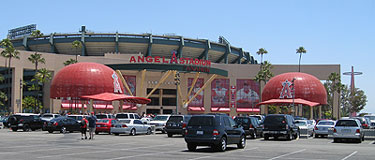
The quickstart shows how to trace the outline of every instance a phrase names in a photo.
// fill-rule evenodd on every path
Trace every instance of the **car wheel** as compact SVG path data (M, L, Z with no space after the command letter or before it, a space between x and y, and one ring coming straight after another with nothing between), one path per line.
M131 136L135 136L136 134L136 130L133 128L130 133Z
M269 140L269 136L268 135L264 135L264 140Z
M291 140L292 138L292 133L290 132L287 136L286 138L287 140Z
M300 132L299 131L295 134L294 139L298 140L300 136Z
M276 141L279 137L278 136L274 136L274 138Z
M113 133L109 132L107 133L110 135Z
M319 135L317 134L315 134L315 138L319 138Z
M16 132L18 129L19 128L12 128L12 131Z
M150 135L152 132L151 128L148 128L147 131L147 135Z
M254 131L254 132L251 136L252 139L256 139L257 138L256 131Z
M366 140L365 139L364 135L362 138L362 141Z
M196 145L189 143L187 143L188 150L191 151L195 151L197 147Z
M100 133L96 131L95 134L98 135Z
M31 128L31 131L35 131L37 129Z
M226 137L222 137L218 146L216 147L217 151L224 152L225 151L227 147L227 142L226 144L227 140Z
M114 133L115 136L118 136L120 134L118 133Z
M163 134L167 133L166 132L163 128L162 133Z
M357 139L357 143L361 143L362 142L362 138L358 138L360 139Z
M66 132L66 128L65 127L61 127L60 132L61 133L65 134Z
M238 148L245 148L246 144L246 139L244 135L242 136L241 137L239 143L237 145Z
M172 137L173 135L174 134L168 133L167 132L168 137Z
M27 124L23 126L23 131L26 132L30 131L30 129L29 124L28 126Z
M53 133L53 131L52 130L48 130L49 133Z

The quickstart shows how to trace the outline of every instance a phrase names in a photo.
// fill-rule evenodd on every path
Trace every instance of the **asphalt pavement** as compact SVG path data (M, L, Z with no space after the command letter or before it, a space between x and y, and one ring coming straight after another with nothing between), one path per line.
M237 149L235 145L229 145L227 152L214 152L210 147L198 147L197 151L193 152L188 151L183 137L179 136L168 138L166 134L141 135L133 136L123 135L117 136L105 134L96 135L94 140L80 140L80 133L73 133L61 134L57 132L51 134L43 131L27 132L13 132L7 129L0 129L0 159L7 159L11 160L28 159L38 160L51 159L73 159L77 160L90 159L99 159L118 160L122 159L163 160L173 159L184 160L213 159L217 160L224 159L267 159L271 160L275 159L294 160L336 160L355 159L362 160L375 158L375 144L373 140L367 140L361 143L346 142L344 143L333 143L332 139L322 138L301 138L298 140L289 141L283 140L272 140L265 141L261 138L247 140L247 145L245 149Z

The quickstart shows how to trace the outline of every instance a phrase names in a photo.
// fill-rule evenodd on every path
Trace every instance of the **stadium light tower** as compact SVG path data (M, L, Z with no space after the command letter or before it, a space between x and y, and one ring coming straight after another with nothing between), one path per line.
M351 72L344 72L343 75L350 75L351 77L351 82L350 86L351 92L351 96L354 96L355 86L354 76L361 75L364 73L360 72L354 72L354 68L353 65L351 68ZM351 116L352 116L357 113L353 112Z

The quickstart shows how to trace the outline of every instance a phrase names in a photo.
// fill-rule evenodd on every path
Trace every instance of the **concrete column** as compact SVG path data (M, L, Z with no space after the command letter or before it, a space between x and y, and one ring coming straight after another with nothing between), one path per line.
M310 107L310 120L313 119L313 107Z
M319 119L323 118L322 117L322 106L320 104L319 109Z
M17 68L12 68L12 74L11 95L12 99L11 100L11 105L12 107L10 108L11 112L15 113L22 112L21 108L22 104L22 98L23 94L20 87L21 87L20 81L23 77L23 67L15 67ZM16 102L18 101L19 103Z
M333 99L333 111L332 113L334 118L339 119L339 112L338 108L339 106L338 102L339 98L339 94L336 92L334 92Z
M276 114L279 114L280 112L280 106L277 106L276 109Z

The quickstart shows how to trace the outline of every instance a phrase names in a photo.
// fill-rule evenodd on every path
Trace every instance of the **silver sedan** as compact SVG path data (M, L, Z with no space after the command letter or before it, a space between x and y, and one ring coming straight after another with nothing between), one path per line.
M139 120L134 119L130 119L128 120L120 120L111 127L111 133L115 134L113 135L126 134L133 135L133 136L137 134L151 134L152 132L152 127L149 125L143 123Z
M362 130L360 121L357 119L340 119L336 124L334 128L333 134L334 142L338 142L342 140L343 139L353 139L357 140L358 143L361 143L364 139L364 135Z

